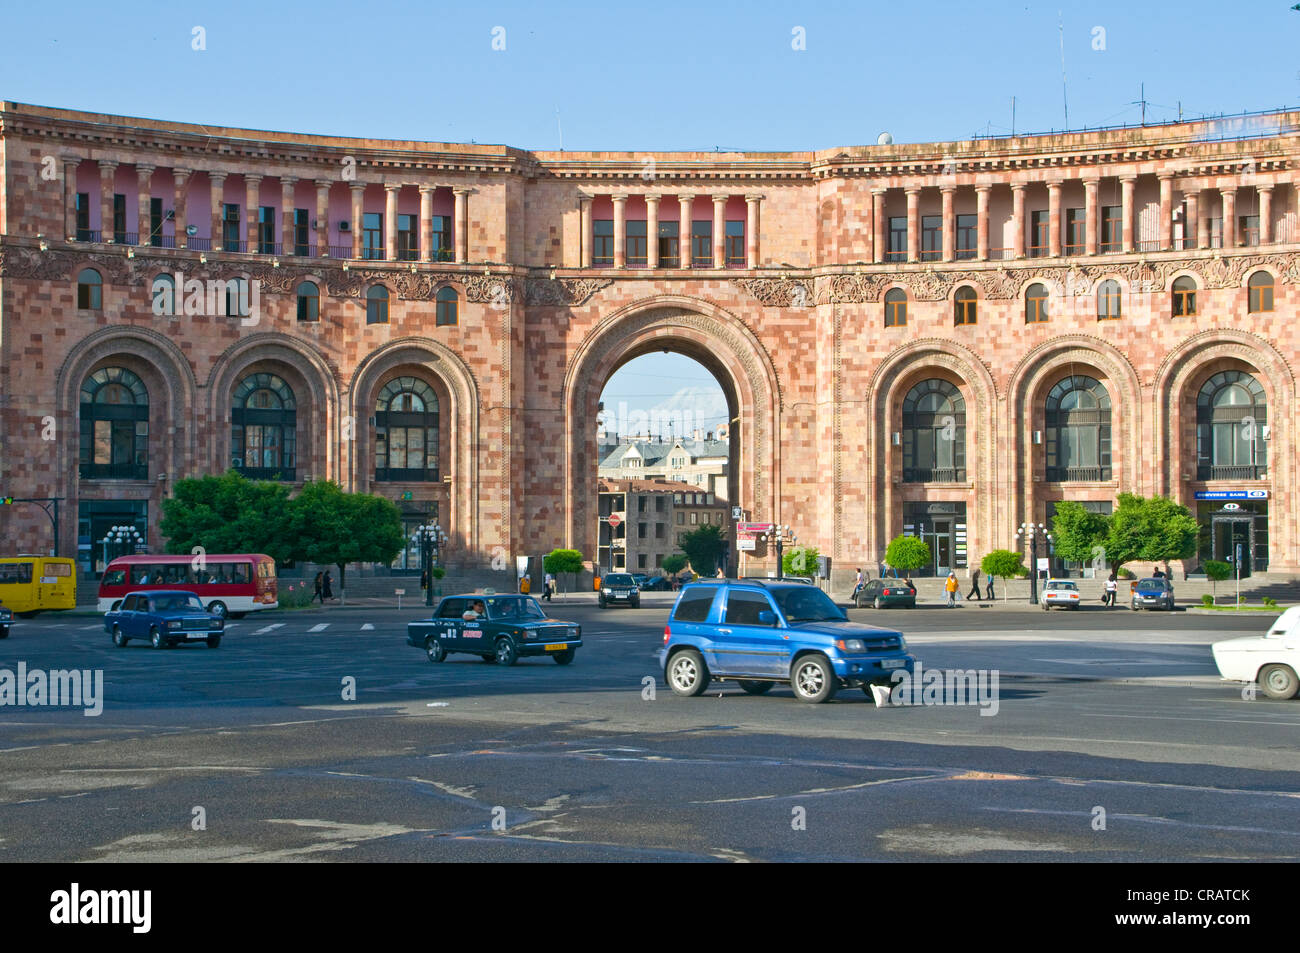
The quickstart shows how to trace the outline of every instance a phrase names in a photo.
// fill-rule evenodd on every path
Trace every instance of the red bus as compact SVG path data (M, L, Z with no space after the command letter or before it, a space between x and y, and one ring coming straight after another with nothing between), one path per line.
M230 616L238 618L249 612L278 607L278 595L275 562L271 557L261 554L208 554L202 557L201 568L193 566L201 558L189 555L141 555L122 556L111 561L101 579L98 594L98 611L105 612L118 609L124 597L131 592L166 589L187 591L198 595L207 609L223 618Z

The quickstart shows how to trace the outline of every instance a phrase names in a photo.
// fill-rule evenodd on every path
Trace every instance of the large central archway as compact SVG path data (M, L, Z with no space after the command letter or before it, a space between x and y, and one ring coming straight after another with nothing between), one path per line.
M639 356L656 351L673 351L695 360L712 373L724 392L732 419L728 486L732 505L739 505L757 520L779 520L776 489L780 478L779 446L773 437L780 405L779 383L769 357L756 337L743 322L719 308L691 297L661 297L633 304L606 317L593 328L573 354L565 375L565 465L564 498L566 545L593 559L597 551L597 445L596 422L601 393L612 374L622 365Z

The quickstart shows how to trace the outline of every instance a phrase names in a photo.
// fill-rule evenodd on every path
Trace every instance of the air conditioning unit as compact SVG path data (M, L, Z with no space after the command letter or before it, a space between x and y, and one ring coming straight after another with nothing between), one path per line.
M341 232L347 232L351 230L351 225L350 221L346 220L341 220L338 224L338 230Z
M231 464L232 468L243 468L243 462L242 458L231 458Z

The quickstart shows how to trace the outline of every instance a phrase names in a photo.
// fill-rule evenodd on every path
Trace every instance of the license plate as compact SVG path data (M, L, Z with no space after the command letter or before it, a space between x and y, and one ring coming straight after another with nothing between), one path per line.
M562 651L569 647L564 643L551 643L544 646L544 651Z
M890 669L902 667L906 664L904 660L898 659L881 660L881 667L885 669Z
M208 634L204 633L190 633L186 638L193 640L205 640L208 638Z
M619 599L623 599L628 598L628 594L624 593L613 593L613 598Z

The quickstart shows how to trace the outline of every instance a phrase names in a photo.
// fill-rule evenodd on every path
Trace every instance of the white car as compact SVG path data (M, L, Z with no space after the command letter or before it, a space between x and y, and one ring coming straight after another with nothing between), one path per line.
M1081 596L1077 586L1073 581L1050 579L1045 582L1042 597L1040 601L1043 609L1048 610L1054 606L1064 607L1074 610L1079 608Z
M1256 682L1268 697L1276 699L1290 699L1300 693L1300 678L1296 675L1300 670L1300 606L1286 609L1270 627L1264 636L1239 638L1214 643L1212 649L1217 666L1223 679L1244 682Z

